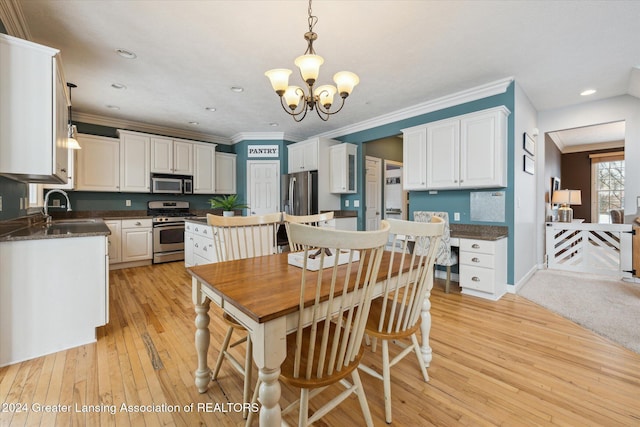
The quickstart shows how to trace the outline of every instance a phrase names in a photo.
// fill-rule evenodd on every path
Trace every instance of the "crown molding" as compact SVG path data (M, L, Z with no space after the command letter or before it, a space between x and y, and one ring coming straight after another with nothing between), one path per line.
M26 40L32 40L30 32L18 0L2 0L0 3L0 18L9 35L17 37Z
M74 111L73 116L74 122L79 122L112 127L119 129L135 131L155 134L199 141L211 142L216 144L231 145L232 143L231 139L224 137L197 132L166 127L162 126L127 120L111 118L107 117L79 112Z
M299 136L288 135L283 132L241 132L236 134L231 137L231 142L234 144L242 141L253 140L272 140L298 142L307 138L297 137Z
M318 137L334 138L373 128L435 111L473 101L506 92L509 86L514 79L513 76L452 94L393 112L368 120L317 135Z

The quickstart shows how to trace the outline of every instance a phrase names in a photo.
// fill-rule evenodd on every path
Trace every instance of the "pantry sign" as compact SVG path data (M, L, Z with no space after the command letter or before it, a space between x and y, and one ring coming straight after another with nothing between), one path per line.
M279 145L248 145L248 158L264 157L271 158L279 158Z

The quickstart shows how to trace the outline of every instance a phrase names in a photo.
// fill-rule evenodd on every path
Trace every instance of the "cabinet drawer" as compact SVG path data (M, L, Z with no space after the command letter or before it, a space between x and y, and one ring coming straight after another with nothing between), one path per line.
M494 294L495 288L495 270L486 268L461 265L460 270L460 286L464 288L476 290Z
M194 256L197 255L204 258L208 260L209 263L212 263L216 261L215 248L213 244L213 240L208 238L203 237L199 235L193 235L193 250Z
M479 253L491 254L495 254L495 242L491 241L474 239L466 239L460 238L460 252L465 251Z
M495 268L495 255L491 254L470 252L460 251L460 264L478 267L491 268L491 269Z
M204 224L189 224L191 225L191 229L187 231L190 231L196 235L211 239L212 237L213 239L213 230L211 226Z
M122 228L135 228L152 227L152 219L148 218L150 219L123 219L122 222Z

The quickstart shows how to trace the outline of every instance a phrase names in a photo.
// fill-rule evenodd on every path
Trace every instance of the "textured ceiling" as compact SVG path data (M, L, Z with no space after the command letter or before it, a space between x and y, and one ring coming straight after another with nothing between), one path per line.
M288 136L300 138L325 133L484 84L513 76L539 111L630 93L638 95L640 73L631 71L640 65L640 1L339 1L314 1L313 12L318 17L316 51L325 58L319 81L328 84L333 73L345 69L359 74L361 81L341 112L325 123L314 115L297 124L284 113L263 72L272 68L294 68L293 60L307 49L302 35L307 31L307 2L299 0L281 1L177 1L32 0L19 2L32 40L61 50L67 80L78 85L72 94L74 113L118 120L126 120L200 133L228 139L239 133L281 132ZM136 53L137 59L124 59L115 53L119 47ZM593 87L599 91L590 97L580 97L581 90ZM111 88L112 82L127 86L123 91ZM231 92L232 85L244 87L243 93ZM215 112L206 111L204 107L215 107ZM118 106L119 110L108 109L107 105ZM291 81L300 79L295 71Z

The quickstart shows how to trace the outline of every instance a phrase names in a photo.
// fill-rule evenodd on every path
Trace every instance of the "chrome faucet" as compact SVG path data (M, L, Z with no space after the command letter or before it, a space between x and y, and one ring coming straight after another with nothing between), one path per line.
M58 189L52 189L45 195L43 211L44 211L44 215L47 223L51 223L51 217L48 213L48 207L49 196L53 193L59 193L63 195L66 199L67 203L67 212L72 211L70 201L68 196L66 192L62 190Z

